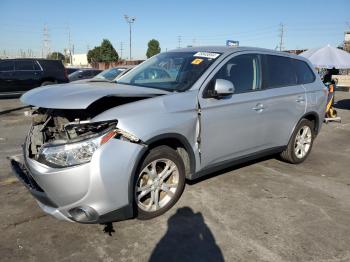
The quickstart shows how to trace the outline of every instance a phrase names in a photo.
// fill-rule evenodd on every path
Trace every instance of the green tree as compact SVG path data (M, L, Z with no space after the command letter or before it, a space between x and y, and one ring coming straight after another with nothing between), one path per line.
M109 62L118 61L118 54L109 40L105 39L103 39L103 40L100 47L101 48L100 50L101 58L102 62Z
M100 46L97 46L92 49L88 51L87 57L89 63L94 62L111 62L118 61L119 57L117 52L114 48L110 41L104 38Z
M101 55L100 48L101 50L100 46L96 46L98 47L94 47L93 49L89 50L87 54L87 58L89 63L94 62L101 62Z
M159 41L155 40L157 39L153 39L148 42L148 48L146 54L147 58L149 58L161 52L161 50L160 46Z
M65 57L62 53L58 52L55 52L51 53L47 55L47 59L62 60L63 62L65 61Z

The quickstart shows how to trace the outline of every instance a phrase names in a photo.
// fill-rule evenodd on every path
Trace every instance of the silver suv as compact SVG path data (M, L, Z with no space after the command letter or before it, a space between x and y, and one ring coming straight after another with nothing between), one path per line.
M172 207L180 197L184 189L186 179L192 180L229 165L267 155L279 153L283 160L295 164L303 162L310 153L313 142L323 122L327 90L307 59L295 55L256 48L212 47L199 47L174 50L152 57L120 78L117 83L93 83L71 84L38 88L28 92L21 97L22 102L34 107L32 114L33 122L24 145L24 160L15 158L10 161L16 174L34 196L43 210L59 219L84 223L103 223L137 217L145 220L160 215Z

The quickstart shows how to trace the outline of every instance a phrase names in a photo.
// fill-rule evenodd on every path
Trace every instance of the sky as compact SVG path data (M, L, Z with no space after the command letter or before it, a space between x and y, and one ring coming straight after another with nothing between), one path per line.
M179 35L181 40L180 47L191 45L225 45L227 40L238 40L241 46L253 46L274 49L278 46L280 39L279 35L282 23L284 30L284 49L303 49L319 47L329 44L337 47L344 39L344 31L350 31L350 0L344 0L278 0L246 0L242 1L228 0L174 0L170 1L162 0L86 0L82 1L64 0L55 1L51 0L0 0L0 54L18 55L20 50L25 51L32 50L35 55L40 55L42 51L45 24L47 26L51 51L63 51L69 44L69 31L75 53L83 53L97 45L105 38L110 40L120 55L121 41L123 45L122 58L129 58L129 27L125 20L124 15L137 18L132 27L132 59L144 59L148 41L153 38L159 40L162 51L174 49L179 46Z

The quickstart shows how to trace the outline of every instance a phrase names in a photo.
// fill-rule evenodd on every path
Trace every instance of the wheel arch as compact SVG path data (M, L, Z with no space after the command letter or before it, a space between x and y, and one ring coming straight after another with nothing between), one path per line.
M308 112L302 116L302 117L298 122L296 126L297 126L302 119L306 119L312 122L313 122L314 126L314 131L316 136L317 135L319 131L320 124L320 120L319 116L316 112L312 111L310 112ZM295 127L294 128L295 130Z
M159 135L158 135L150 139L145 142L146 145L148 150L144 153L144 155L151 149L161 145L165 145L170 147L177 151L181 157L185 164L186 176L187 178L192 172L192 175L195 171L195 156L192 148L189 142L186 137L180 134L174 133L167 133ZM178 150L182 148L184 150Z
M143 160L151 149L161 145L165 145L170 147L177 151L184 162L186 174L186 178L188 178L195 173L196 164L195 155L193 150L189 142L186 137L180 134L176 133L167 133L158 135L144 142L145 146L139 153L136 158L134 167L133 167L131 175L129 181L129 203L134 204L133 195L134 186L136 181L135 182L136 173L140 166ZM136 211L134 206L134 215Z
M320 121L319 116L315 111L312 111L305 113L296 123L293 128L291 133L290 134L287 145L290 141L291 140L296 128L303 119L306 119L314 123L314 131L315 137L318 133L320 128L319 129Z

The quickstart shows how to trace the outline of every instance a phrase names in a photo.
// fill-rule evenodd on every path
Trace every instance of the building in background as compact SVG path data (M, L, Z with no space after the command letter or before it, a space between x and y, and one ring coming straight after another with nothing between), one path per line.
M350 31L346 31L348 32L345 32L344 37L344 41L346 42L350 42Z
M344 34L344 38L343 49L344 50L348 52L350 52L350 31L346 31Z
M88 66L87 54L73 54L72 57L72 64L70 65L75 66Z
M283 51L289 53L293 54L297 54L298 55L303 52L307 50L308 49L293 49L289 50L285 50Z

